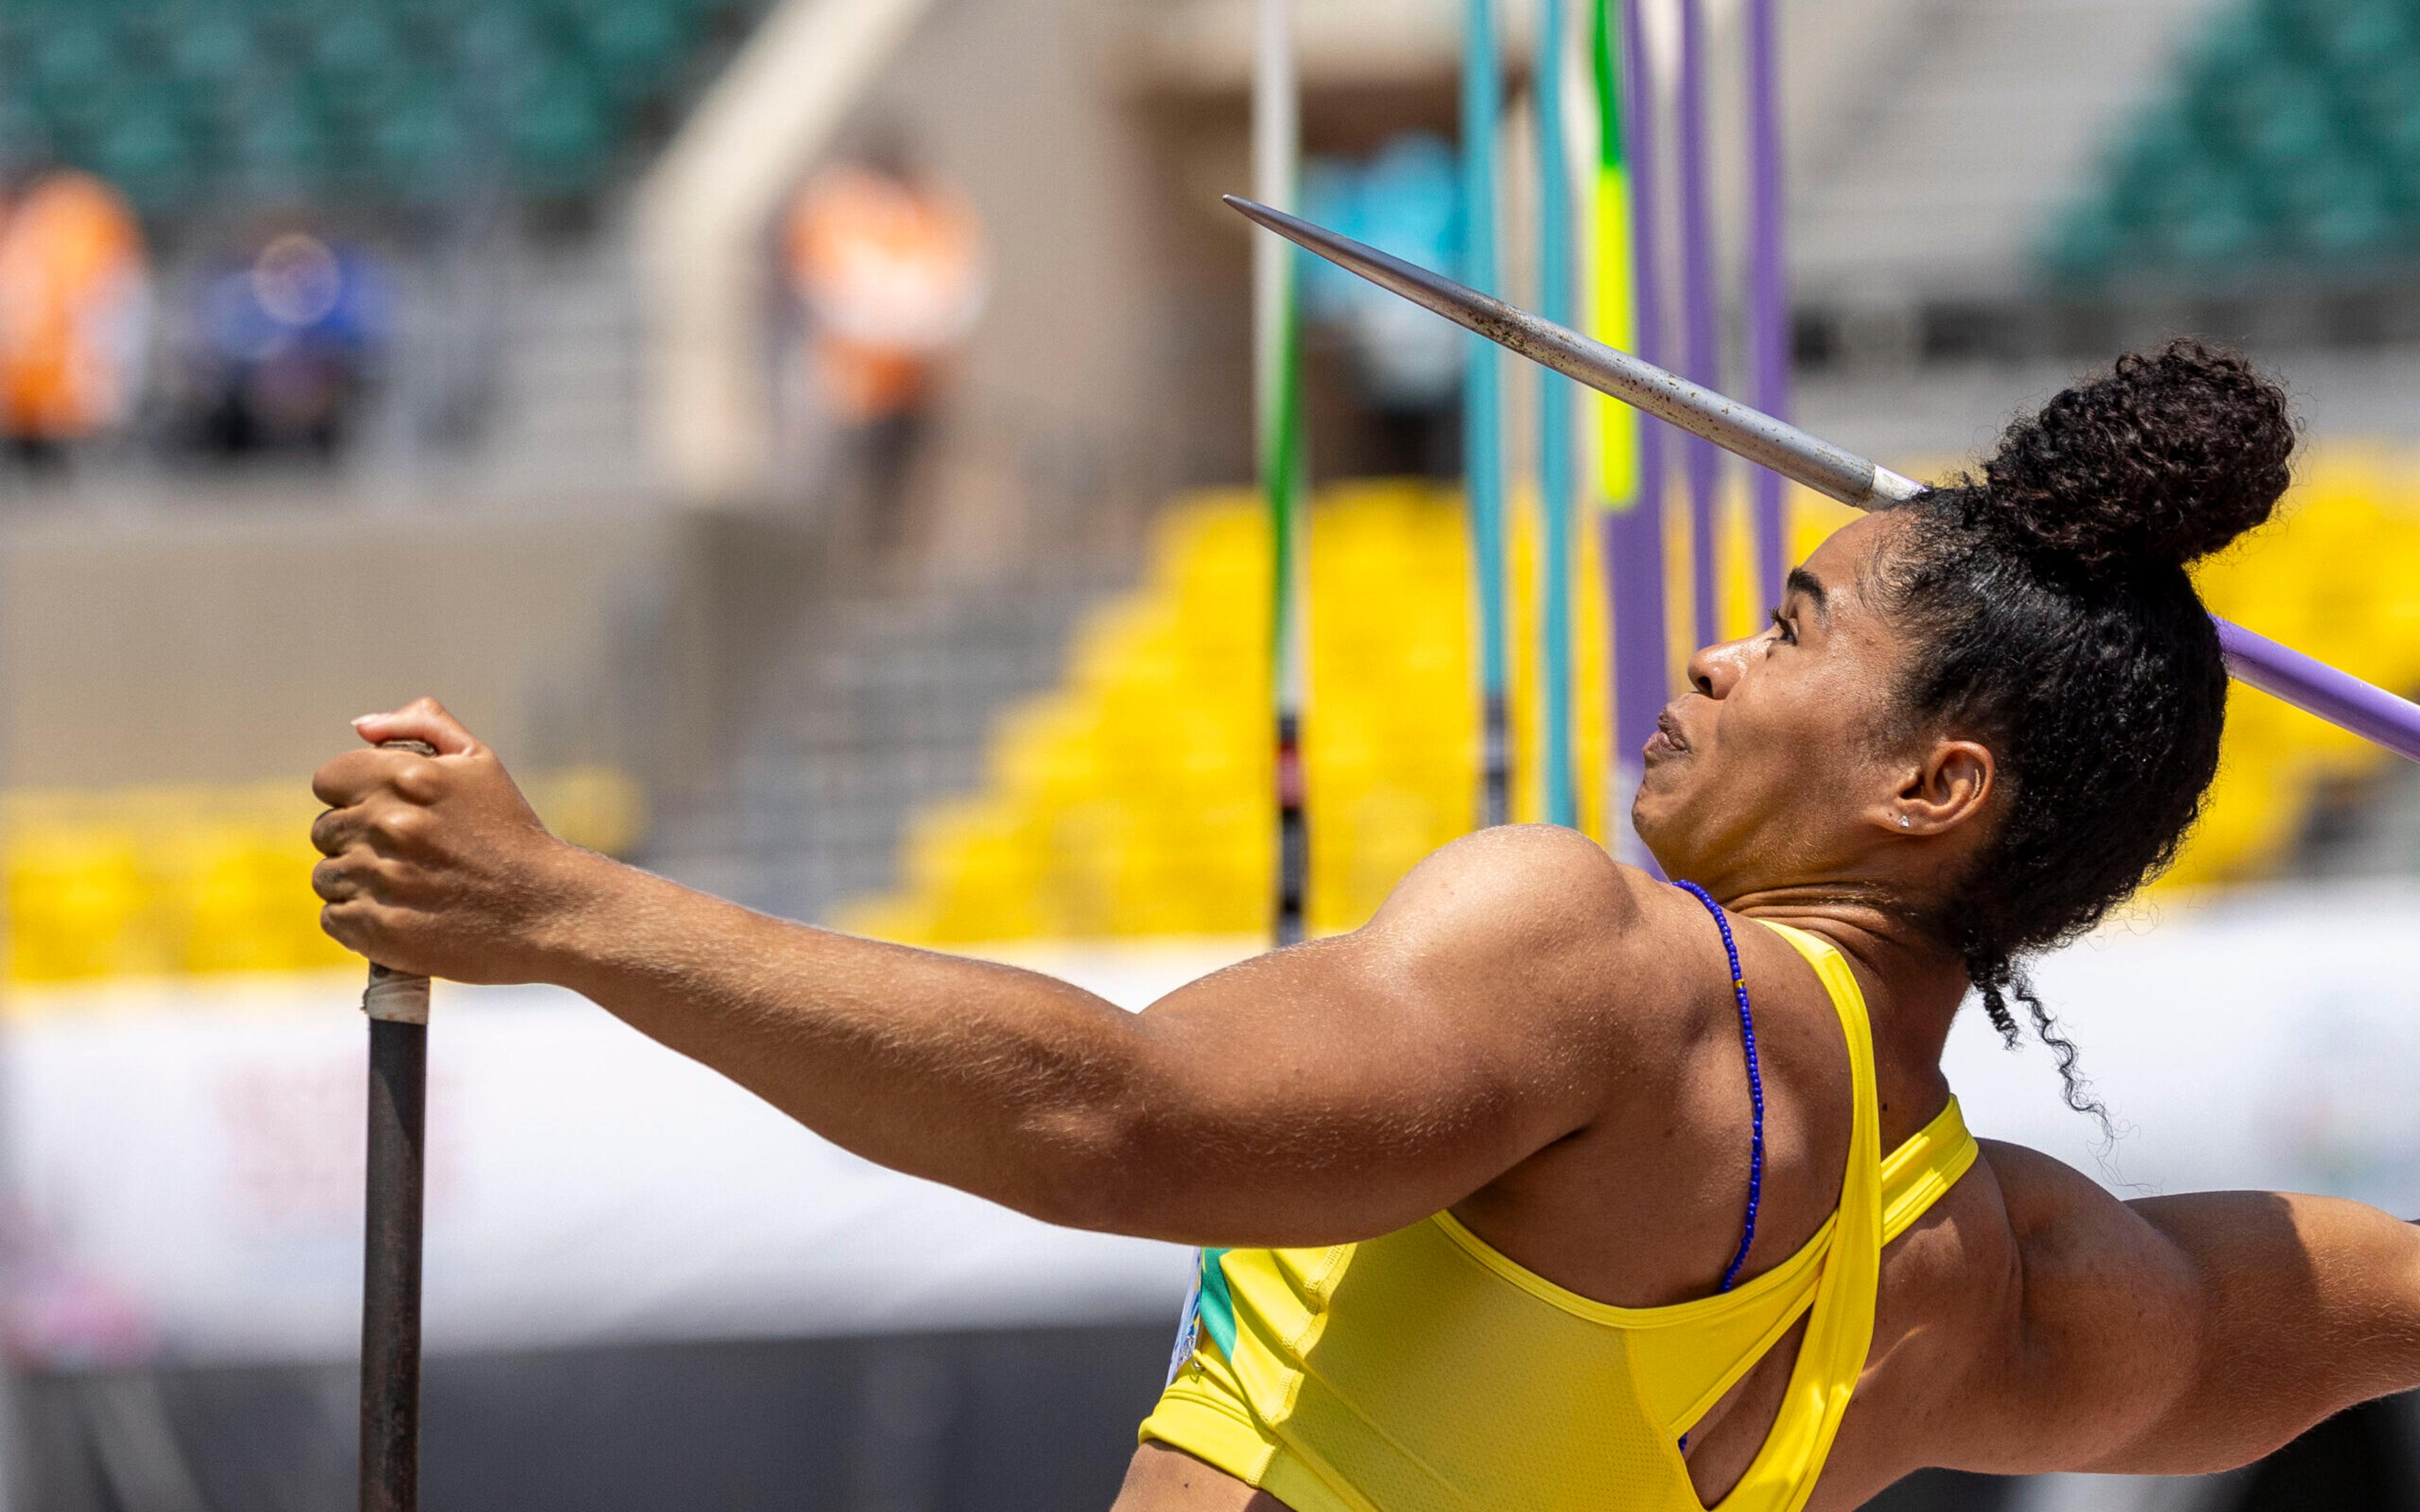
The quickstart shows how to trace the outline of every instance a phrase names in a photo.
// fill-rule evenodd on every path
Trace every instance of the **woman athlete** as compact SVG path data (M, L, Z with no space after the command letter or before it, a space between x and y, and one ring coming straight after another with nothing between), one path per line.
M358 722L365 740L424 739L438 756L360 748L319 770L316 885L332 935L380 963L467 981L561 983L866 1158L1060 1224L1206 1245L1184 1351L1129 1468L1119 1512L1425 1512L1426 1508L1850 1509L1914 1469L2203 1473L2252 1460L2350 1403L2420 1384L2420 1233L2355 1202L2252 1192L2121 1200L2043 1154L1966 1135L1939 1063L1953 1017L1970 990L2011 1037L2013 998L2051 1033L2016 962L2091 926L2173 856L2214 773L2227 685L2218 644L2184 567L2267 519L2287 482L2293 430L2282 393L2235 357L2180 342L2056 396L1972 477L1840 529L1794 571L1769 629L1699 652L1649 747L1634 823L1664 869L1707 896L1650 879L1569 829L1508 826L1456 841L1414 869L1366 927L1216 972L1134 1015L1049 977L769 919L557 841L541 827L494 755L431 702Z

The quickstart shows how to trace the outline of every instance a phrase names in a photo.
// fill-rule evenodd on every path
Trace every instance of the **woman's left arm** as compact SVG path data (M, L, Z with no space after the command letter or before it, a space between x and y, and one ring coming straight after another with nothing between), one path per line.
M493 754L427 701L359 726L367 741L427 740L440 754L358 749L322 766L314 787L330 810L314 827L324 926L336 939L388 965L471 981L549 980L581 992L651 1037L722 1072L827 1137L872 1160L1062 1224L1195 1242L1307 1244L1370 1236L1445 1208L1597 1115L1620 1066L1620 972L1637 878L1570 831L1503 830L1459 842L1422 864L1361 932L1260 957L1187 986L1137 1016L1063 981L1007 966L845 936L766 917L566 845L546 833Z
M2118 1200L2078 1172L2031 1149L1987 1141L1985 1149L2016 1242L1999 1298L2000 1332L1965 1354L1963 1381L1938 1393L1937 1443L1925 1461L2003 1473L2045 1471L2195 1474L2234 1468L2276 1449L2321 1419L2363 1400L2420 1385L2420 1229L2353 1200L2269 1192L2215 1192Z

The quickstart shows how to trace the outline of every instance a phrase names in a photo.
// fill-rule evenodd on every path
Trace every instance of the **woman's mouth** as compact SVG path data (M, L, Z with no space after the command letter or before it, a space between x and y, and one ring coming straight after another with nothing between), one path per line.
M1688 749L1687 742L1681 733L1678 722L1670 708L1667 707L1658 714L1656 731L1642 746L1642 758L1650 758Z

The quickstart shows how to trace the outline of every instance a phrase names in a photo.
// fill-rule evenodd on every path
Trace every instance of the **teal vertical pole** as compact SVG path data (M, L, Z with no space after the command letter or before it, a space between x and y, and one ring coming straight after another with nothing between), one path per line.
M1482 825L1503 825L1510 817L1511 762L1508 699L1508 645L1504 538L1500 351L1485 338L1467 332L1463 403L1466 492L1479 623L1481 747L1480 816ZM1495 162L1500 110L1501 68L1492 0L1466 0L1461 89L1461 122L1464 281L1483 292L1497 293Z
M1542 744L1544 817L1548 823L1575 826L1577 816L1574 754L1572 576L1575 476L1574 454L1576 387L1559 374L1540 374L1539 446L1543 576L1541 615ZM1574 323L1573 194L1562 111L1562 69L1567 16L1565 0L1543 0L1531 88L1536 122L1540 188L1540 314L1565 327Z

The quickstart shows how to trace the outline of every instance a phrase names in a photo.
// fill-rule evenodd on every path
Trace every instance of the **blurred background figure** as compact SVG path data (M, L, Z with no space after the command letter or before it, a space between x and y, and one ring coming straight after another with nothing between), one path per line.
M211 262L193 280L182 348L177 355L175 433L191 447L224 457L297 450L327 461L349 440L390 356L396 320L395 282L383 260L361 247L326 240L304 230L287 230L265 238L248 254Z
M70 171L36 176L0 202L0 434L19 459L38 466L57 462L69 445L118 427L131 417L141 391L151 308L146 239L126 200L110 186L87 174Z
M983 227L970 201L939 175L913 167L903 150L890 146L818 173L802 187L786 218L784 270L804 319L813 423L831 427L841 440L843 464L861 473L871 523L878 540L896 541L907 532L909 472L929 425L945 368L982 315L989 271Z

